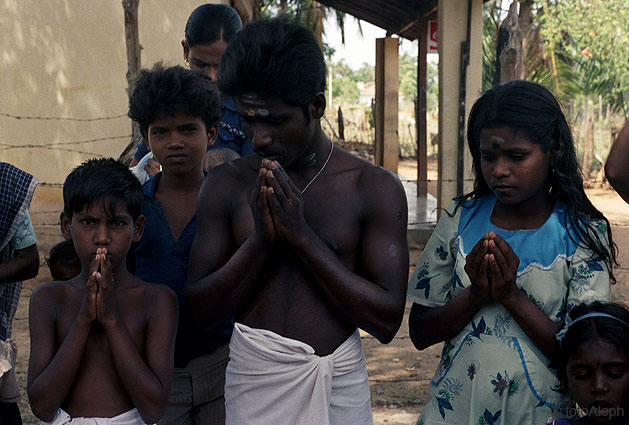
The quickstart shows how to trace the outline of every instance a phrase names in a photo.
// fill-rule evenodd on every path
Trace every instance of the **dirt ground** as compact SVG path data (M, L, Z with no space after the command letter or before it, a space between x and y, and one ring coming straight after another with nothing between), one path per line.
M370 382L375 425L407 425L414 424L425 402L432 375L440 359L441 344L420 352L413 347L408 335L407 313L402 325L394 340L389 345L383 345L366 333L362 334ZM28 309L29 298L34 288L50 280L49 272L43 261L52 246L61 240L58 224L59 213L62 208L60 187L41 186L37 189L30 211L37 235L42 264L38 277L24 283L18 310L13 326L13 337L19 348L16 372L23 398L20 404L24 424L39 423L29 408L25 391L29 350ZM612 289L615 299L624 302L629 302L629 250L624 248L629 246L629 208L613 190L606 188L589 189L589 195L593 202L608 218L612 224L615 240L620 250L619 260L620 266L615 272L619 282ZM401 162L399 172L401 178L412 180L416 178L415 161L410 160ZM411 247L411 272L421 253L421 248ZM430 162L428 179L436 179L436 163ZM436 194L436 183L429 182L429 192ZM410 304L405 311L410 311Z

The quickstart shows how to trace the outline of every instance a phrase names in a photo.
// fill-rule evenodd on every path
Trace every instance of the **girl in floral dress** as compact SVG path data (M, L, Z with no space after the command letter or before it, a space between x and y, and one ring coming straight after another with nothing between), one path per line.
M494 424L517 425L545 423L549 417L559 418L570 410L569 397L552 390L558 384L550 361L556 350L555 335L571 307L584 302L609 299L615 253L608 220L594 207L585 194L570 129L558 103L548 90L537 84L523 81L514 81L491 88L475 103L470 114L467 136L475 174L474 191L454 200L440 219L409 282L408 297L414 302L409 319L410 336L415 346L420 350L444 341L442 359L431 383L426 405L417 424Z

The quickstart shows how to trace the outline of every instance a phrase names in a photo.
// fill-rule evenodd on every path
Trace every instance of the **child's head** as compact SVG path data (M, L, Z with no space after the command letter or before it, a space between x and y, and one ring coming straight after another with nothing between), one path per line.
M96 202L103 202L109 214L113 215L118 204L124 206L135 222L140 217L143 198L143 192L142 187L138 180L128 168L113 158L89 159L74 169L67 177L63 185L64 213L65 217L71 220L74 213L78 212Z
M218 76L219 86L223 92L231 96L237 96L252 93L265 97L276 97L290 105L299 106L303 109L307 122L311 119L308 105L317 94L325 92L326 69L323 54L312 31L300 25L290 23L280 17L272 20L258 21L249 24L237 34L229 45L223 56Z
M583 181L570 128L558 102L549 90L538 84L525 81L513 81L495 86L483 94L474 104L470 113L467 133L469 149L472 155L475 180L473 192L464 197L481 198L491 192L500 200L500 196L524 199L532 194L546 195L550 206L559 201L566 206L568 224L573 228L569 236L576 241L582 242L608 265L610 277L613 281L612 266L615 262L615 249L608 220L589 200L583 188ZM604 220L607 225L607 234L610 250L590 223L590 219ZM502 144L514 146L518 144L525 147L524 151L501 149ZM502 155L507 159L499 164L497 158Z
M196 8L190 15L187 21L185 29L185 39L188 48L200 44L204 44L208 45L220 40L229 43L236 33L242 29L242 21L236 10L224 4L205 4Z
M573 308L566 319L566 324L556 337L559 341L558 376L560 383L558 390L565 393L569 392L584 413L588 415L590 423L614 423L620 418L629 418L629 309L618 304L594 302L590 304L582 304Z
M166 117L173 117L179 113L200 118L205 126L205 133L209 133L211 128L216 127L221 116L218 92L208 77L199 71L188 70L179 66L165 67L158 61L151 70L142 70L129 101L129 117L137 123L144 138L150 143L148 131L150 125L157 120Z
M242 21L235 9L223 4L204 4L195 9L188 19L185 29L185 38L182 42L184 57L191 69L201 70L212 79L213 83L216 83L216 76L221 58L227 46L236 33L242 29Z
M47 262L53 280L58 281L62 281L69 280L78 275L81 271L81 264L74 248L73 242L70 240L65 240L55 245L51 248Z
M181 41L185 50L200 45L210 45L218 41L224 41L227 45L231 41L235 34L243 28L242 21L236 10L229 6L222 4L205 4L196 8L190 15L186 23L185 30L185 40Z
M61 215L61 230L66 240L72 240L77 255L81 262L82 270L88 270L99 248L105 248L113 268L124 264L131 243L139 241L142 235L145 221L141 213L143 198L143 189L138 180L128 168L121 163L111 158L102 159L90 159L74 169L66 178L63 189L64 203L64 211Z
M480 148L481 130L488 129L507 128L541 147L542 151L549 155L548 189L561 200L569 196L572 187L582 187L582 181L571 132L560 105L550 91L538 84L526 81L511 81L494 87L486 92L476 101L470 113L467 133L468 145L472 155L475 178L474 190L477 196L483 196L491 191L482 173ZM570 181L569 186L564 185L566 180Z

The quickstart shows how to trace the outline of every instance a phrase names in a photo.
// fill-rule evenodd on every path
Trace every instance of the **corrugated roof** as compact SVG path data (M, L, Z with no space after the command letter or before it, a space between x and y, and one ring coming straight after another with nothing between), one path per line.
M422 17L430 19L436 19L437 5L437 0L318 0L321 4L335 8L386 30L389 35L397 35L412 40L418 39L419 34L419 28L417 24L418 18Z

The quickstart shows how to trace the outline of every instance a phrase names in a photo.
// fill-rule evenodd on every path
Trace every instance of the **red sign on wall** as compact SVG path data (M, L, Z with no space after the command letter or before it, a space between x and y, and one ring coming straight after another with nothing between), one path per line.
M438 53L438 32L437 21L428 21L428 40L427 53Z

